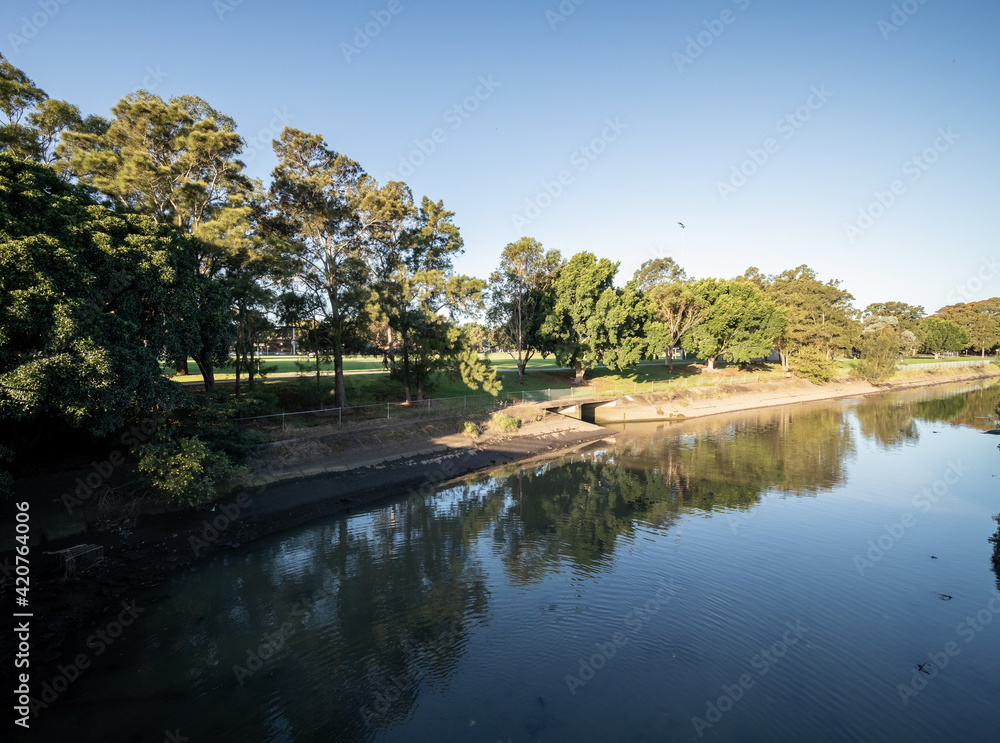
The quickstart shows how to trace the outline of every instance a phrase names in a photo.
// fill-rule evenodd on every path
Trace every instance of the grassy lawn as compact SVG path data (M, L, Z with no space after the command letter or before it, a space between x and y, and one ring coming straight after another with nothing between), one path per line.
M574 388L577 396L639 393L662 389L669 383L680 386L714 383L721 377L736 383L757 381L757 374L780 376L780 364L759 365L745 374L735 366L724 367L712 376L700 374L700 368L685 364L677 364L672 374L660 363L651 362L619 372L604 368L587 370L585 381L586 387L573 387L574 374L570 371L529 367L522 386L518 384L516 372L500 372L498 376L502 384L501 396L521 397L520 393ZM319 377L270 378L255 384L255 392L263 392L270 405L267 412L294 411L315 409L332 404L333 375ZM352 406L381 405L403 401L403 386L383 372L367 374L345 375L345 384L348 400ZM462 403L471 405L490 403L490 398L479 389L470 388L459 379L437 374L424 392L426 398L469 398Z

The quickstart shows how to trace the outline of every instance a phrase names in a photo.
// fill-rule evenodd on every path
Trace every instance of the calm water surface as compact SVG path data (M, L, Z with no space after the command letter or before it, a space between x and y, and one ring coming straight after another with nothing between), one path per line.
M676 424L632 424L614 429L615 442L468 480L427 497L407 497L264 540L188 571L136 599L141 618L98 657L83 632L78 644L94 663L35 725L44 739L162 741L171 733L196 741L770 741L995 741L1000 690L1000 602L992 515L1000 511L1000 454L997 437L984 435L1000 400L1000 385L940 388L869 399L796 406Z

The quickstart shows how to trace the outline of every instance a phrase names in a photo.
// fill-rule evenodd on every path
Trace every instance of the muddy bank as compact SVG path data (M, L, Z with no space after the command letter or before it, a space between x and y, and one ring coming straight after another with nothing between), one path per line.
M960 373L922 373L900 378L878 386L844 377L823 385L816 385L802 379L785 379L769 382L701 387L673 392L631 395L594 405L592 411L583 410L583 414L598 424L664 420L682 420L720 414L805 402L864 396L892 391L950 383L995 379L1000 378L1000 368L987 366L971 368Z

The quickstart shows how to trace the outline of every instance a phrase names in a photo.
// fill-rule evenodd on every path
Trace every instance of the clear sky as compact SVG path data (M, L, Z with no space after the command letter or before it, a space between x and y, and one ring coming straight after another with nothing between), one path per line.
M646 2L579 0L429 2L410 0L171 0L3 0L0 51L49 94L106 117L119 97L142 87L166 97L193 93L234 118L249 144L245 158L250 174L267 182L275 161L269 143L285 124L323 135L331 147L355 159L380 182L398 178L454 211L467 248L455 266L466 274L488 277L504 245L527 234L568 256L585 249L620 262L619 284L649 257L672 255L694 276L738 276L751 264L770 274L807 263L825 280L839 277L859 305L896 299L934 310L945 304L1000 295L997 228L1000 163L1000 4L993 0L811 0L726 0Z

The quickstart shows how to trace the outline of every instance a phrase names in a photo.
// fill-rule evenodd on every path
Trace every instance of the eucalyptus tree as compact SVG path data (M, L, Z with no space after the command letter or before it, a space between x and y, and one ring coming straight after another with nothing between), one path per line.
M543 251L541 243L531 237L525 237L506 246L502 251L499 268L491 274L488 301L487 322L495 330L497 342L506 349L516 362L519 384L523 384L523 379L527 363L546 344L539 332L547 308L548 292L563 261L558 250Z
M21 70L11 64L0 54L0 113L4 114L0 122L0 149L17 158L50 164L56 160L56 149L63 131L93 128L100 119L92 117L85 122L78 107L61 100L52 99Z
M812 349L830 361L836 351L846 352L854 346L861 330L852 304L854 297L840 287L840 281L820 282L814 270L805 265L760 280L765 294L782 308L789 322L775 342L783 369L788 370L790 357Z
M354 160L330 148L321 136L286 127L273 145L279 162L272 174L271 196L273 209L287 243L297 288L313 297L312 306L320 308L331 336L335 376L334 404L342 408L347 405L343 363L344 341L353 328L363 326L371 294L368 244L363 236L376 219L361 206L376 188L375 183Z
M446 372L458 377L471 387L481 386L487 393L496 394L500 387L495 372L478 358L478 352L468 332L461 329L461 319L479 312L483 307L484 281L454 273L453 258L463 252L463 242L458 228L453 221L454 213L446 209L442 202L423 197L420 207L413 214L412 220L402 233L398 243L380 243L384 248L398 252L380 259L391 273L376 283L375 290L398 344L392 377L402 382L406 401L411 402L415 390L417 400L423 399L426 386L435 372Z
M649 300L652 308L652 315L646 331L650 349L658 351L662 349L665 355L664 365L673 370L674 350L684 335L698 322L706 308L705 300L695 293L683 269L668 257L647 260L636 272L632 280Z

